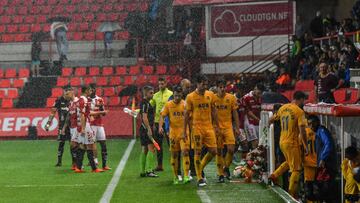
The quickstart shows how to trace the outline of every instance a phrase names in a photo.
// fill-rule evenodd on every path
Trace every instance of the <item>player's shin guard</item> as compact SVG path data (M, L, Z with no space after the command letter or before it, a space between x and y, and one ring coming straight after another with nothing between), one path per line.
M227 152L225 158L224 164L226 168L229 168L232 162L233 158L233 153L231 153Z
M200 155L195 154L194 157L194 162L195 168L197 179L198 180L200 180L202 178L201 173L202 172L201 167Z
M77 156L77 152L78 148L76 147L71 147L70 150L71 151L72 163L73 165L76 164Z
M285 173L285 172L289 170L289 166L287 162L286 161L284 162L275 170L273 174L276 178L280 176Z
M291 174L289 184L289 191L288 191L289 193L292 197L296 197L297 190L299 178L300 176L300 172L298 171L293 171Z
M141 174L143 174L147 171L145 171L146 163L146 154L143 152L141 152L140 157L140 168Z
M174 156L172 155L170 159L172 169L174 177L177 177L178 173L178 171L179 163L177 153L176 156Z
M213 156L213 154L209 152L207 152L207 153L203 158L201 161L201 163L200 170L202 171L208 163L212 160Z
M101 147L102 161L102 165L104 169L107 165L107 147L105 142L100 142Z
M85 150L80 148L80 146L77 151L77 165L78 169L82 170L80 169L82 169L83 160L85 152Z
M189 175L190 163L190 159L189 155L183 155L182 159L183 163L181 164L183 164L184 176L188 177Z
M58 150L58 154L57 155L58 159L58 163L62 163L62 154L63 156L65 142L64 141L60 141L59 143Z
M223 176L224 174L224 157L223 159L222 155L216 155L216 159L217 171L217 175L219 176Z
M87 150L87 156L92 169L93 170L95 170L97 168L96 165L95 161L94 160L94 154L93 150Z
M154 162L155 156L155 152L148 151L150 152L147 153L146 160L146 172L152 172L154 168Z

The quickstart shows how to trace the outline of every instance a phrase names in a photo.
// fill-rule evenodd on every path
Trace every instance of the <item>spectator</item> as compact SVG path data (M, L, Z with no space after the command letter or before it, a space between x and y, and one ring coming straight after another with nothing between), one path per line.
M297 16L296 19L295 30L295 34L299 39L302 38L305 32L305 26L301 17L299 16Z
M291 78L290 76L286 71L284 67L280 68L280 74L276 81L276 83L279 87L280 90L283 90L288 88L291 83Z
M108 32L104 32L104 49L105 47L104 53L104 57L111 58L112 56L112 46L111 46L113 42L114 32L106 31Z
M31 55L32 62L31 66L32 76L35 77L39 76L40 74L40 54L42 49L40 41L35 40L32 44Z
M313 64L311 62L311 58L304 58L304 62L302 66L301 80L307 80L311 78L311 72L312 74L314 67L313 69Z
M312 20L310 24L310 29L312 33L312 34L315 38L322 37L323 35L323 25L321 13L322 12L318 11L316 13L316 17L313 19Z
M60 61L67 60L68 44L66 34L68 30L67 26L62 22L53 22L51 26L51 37L56 40L57 47L58 53L60 57L59 59Z
M341 166L342 173L345 180L344 193L345 198L346 202L358 202L359 200L359 193L358 182L360 182L359 175L360 175L359 171L360 161L359 153L356 147L350 146L345 149L345 158L342 163Z
M316 80L315 81L315 91L316 97L318 102L333 103L335 103L335 99L333 95L333 93L338 87L338 79L333 73L329 72L329 68L327 64L322 62L319 66L319 74Z
M350 70L349 66L342 62L339 67L336 73L336 77L337 76L339 80L338 87L341 88L346 88L350 87Z
M292 78L296 78L296 76L302 52L301 42L300 42L299 38L298 38L294 35L292 38L293 44L291 52L291 60L292 64L291 67L290 74Z
M319 193L318 198L322 201L328 201L333 200L334 196L333 197L334 191L334 183L336 172L336 159L335 161L336 154L334 141L332 136L329 130L324 126L320 125L320 120L318 116L314 115L310 115L308 118L308 123L311 129L315 132L316 136L315 141L315 149L317 158L318 174L318 181ZM319 175L323 174L323 181L319 181Z

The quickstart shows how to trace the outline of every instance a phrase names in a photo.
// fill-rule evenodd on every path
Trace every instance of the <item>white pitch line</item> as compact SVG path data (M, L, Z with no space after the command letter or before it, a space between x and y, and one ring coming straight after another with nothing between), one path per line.
M207 194L205 190L197 190L197 193L200 198L201 202L204 203L210 203L212 202L210 198Z
M93 186L95 187L100 185L98 184L57 184L59 185L53 184L54 185L48 184L50 185L4 185L1 187L12 188L21 188L38 187L80 187L89 186Z
M136 140L131 140L121 160L118 165L114 174L103 195L99 202L102 203L109 203L112 197L114 191L120 179L122 173L125 167L127 161L132 150Z

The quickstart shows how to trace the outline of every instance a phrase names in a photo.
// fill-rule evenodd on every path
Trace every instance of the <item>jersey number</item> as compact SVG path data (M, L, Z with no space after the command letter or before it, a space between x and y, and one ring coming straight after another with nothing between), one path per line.
M281 121L282 131L288 131L289 116L285 116L281 118Z

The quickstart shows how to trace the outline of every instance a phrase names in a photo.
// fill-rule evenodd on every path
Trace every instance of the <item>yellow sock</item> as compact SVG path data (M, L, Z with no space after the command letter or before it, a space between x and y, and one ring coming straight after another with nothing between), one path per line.
M200 155L196 155L195 153L194 158L194 160L195 164L194 162L196 174L197 178L197 180L200 180L202 178L201 174L202 170L201 172L201 166Z
M289 194L293 197L297 196L296 195L298 184L300 174L299 171L293 171L291 174L289 184Z
M178 173L178 168L179 164L178 161L178 157L176 156L171 156L171 160L170 160L173 173L174 177L177 177Z
M289 166L287 162L285 161L272 173L274 174L276 178L280 176L284 173L289 170Z
M185 156L183 156L183 164L184 176L189 176L190 161L189 155Z
M218 174L216 175L220 176L223 176L224 174L224 158L220 155L216 155L217 172Z
M200 167L201 171L202 171L208 163L212 160L213 156L211 153L207 152L207 153L203 158L201 161L201 169Z
M229 168L232 162L233 158L233 153L226 153L225 159L225 163L224 163L226 168Z

